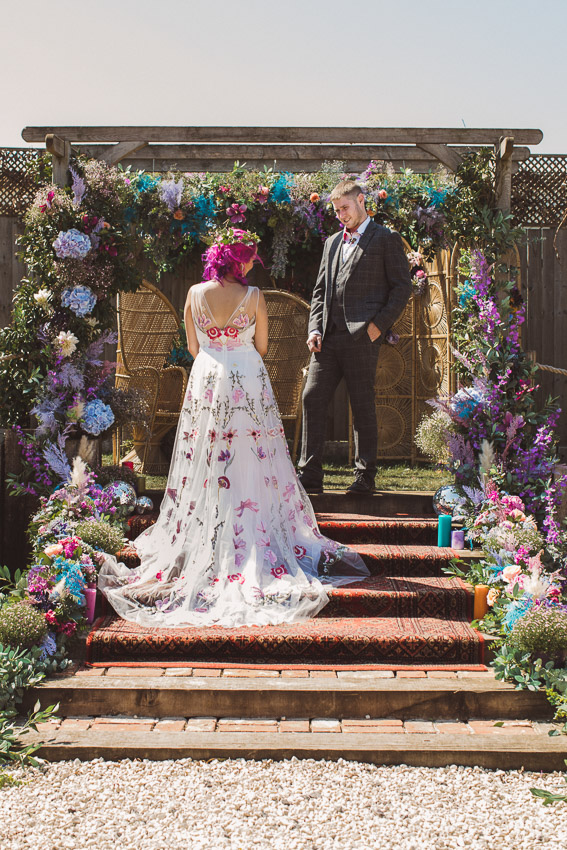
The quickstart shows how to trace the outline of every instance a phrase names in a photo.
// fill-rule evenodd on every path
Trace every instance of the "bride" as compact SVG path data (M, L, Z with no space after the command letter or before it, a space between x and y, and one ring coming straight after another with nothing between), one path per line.
M180 417L166 490L157 522L133 542L142 563L135 571L107 556L99 577L99 586L119 616L143 625L170 627L214 625L229 626L289 623L315 616L328 602L327 588L357 581L369 574L359 554L322 536L318 529L314 512L291 462L284 431L263 359L268 347L268 320L265 300L259 288L247 285L246 276L257 259L257 236L249 232L230 228L219 231L205 255L203 282L190 288L184 312L189 349L195 358Z

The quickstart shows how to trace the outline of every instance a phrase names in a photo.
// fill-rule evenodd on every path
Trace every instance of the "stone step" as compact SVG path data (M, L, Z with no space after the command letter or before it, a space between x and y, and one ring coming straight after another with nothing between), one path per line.
M497 717L503 720L549 720L553 713L544 693L515 689L513 685L495 680L492 673L464 672L445 677L444 671L435 671L433 678L414 670L421 678L394 676L391 671L341 671L334 677L322 671L317 678L285 678L276 671L250 671L231 668L222 671L209 669L145 668L110 667L89 673L49 679L25 693L24 708L31 708L38 699L42 706L60 704L59 713L65 717L109 715L167 717L221 717L386 718L405 721L415 719L431 721L448 720L466 722L472 718L483 719ZM218 676L205 675L214 671Z
M329 602L318 616L323 617L431 617L439 619L472 620L474 599L474 590L458 578L452 579L433 576L407 578L403 577L373 576L367 579L344 587L334 588L329 591Z
M200 759L227 758L280 760L295 757L302 759L344 759L377 764L405 764L414 766L439 767L450 765L477 766L494 769L517 769L549 771L563 770L566 747L561 736L549 737L544 730L508 729L507 733L450 733L437 731L406 733L395 731L377 733L361 731L337 734L317 732L254 731L250 732L228 731L158 731L150 724L140 731L118 722L114 730L109 723L85 729L78 724L37 732L32 738L45 742L36 755L50 761L103 758L108 760L129 759L146 759L157 760L187 758ZM26 736L26 742L31 742L32 736Z

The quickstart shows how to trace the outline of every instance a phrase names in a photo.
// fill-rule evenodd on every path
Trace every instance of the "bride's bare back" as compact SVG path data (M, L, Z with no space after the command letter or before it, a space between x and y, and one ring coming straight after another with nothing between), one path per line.
M240 312L239 308L244 307L250 323L255 323L254 345L262 357L266 354L268 343L268 323L267 310L263 293L258 290L258 298L253 297L247 298L251 288L225 279L222 285L218 280L205 281L197 285L199 290L199 294L203 297L212 321L221 329L230 324ZM188 343L191 354L195 357L199 350L199 346L193 322L195 318L192 314L190 292L188 294L184 312Z

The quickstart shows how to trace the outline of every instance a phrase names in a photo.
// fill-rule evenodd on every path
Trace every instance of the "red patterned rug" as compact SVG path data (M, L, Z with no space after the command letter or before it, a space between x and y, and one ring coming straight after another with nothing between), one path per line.
M184 661L189 666L192 662L211 661L224 665L228 663L264 665L277 663L279 669L295 663L307 665L324 664L334 668L342 664L418 665L429 664L451 666L483 663L483 642L481 637L467 622L432 618L387 618L318 618L296 624L273 626L257 626L233 628L213 627L204 628L154 629L134 624L113 615L97 620L87 640L86 663L109 664L127 659L142 662Z
M348 543L362 555L372 574L368 580L330 591L330 601L317 618L297 624L267 627L154 629L133 624L107 613L95 623L87 641L87 663L100 666L109 664L174 666L261 667L274 669L317 668L354 670L363 669L484 669L482 636L470 627L473 599L470 589L461 581L441 577L442 566L458 553L450 549L440 549L434 545L436 521L424 518L387 518L342 514L318 514L321 528L330 537ZM130 537L134 538L155 521L155 514L130 518ZM117 557L131 567L138 566L138 556L130 544Z

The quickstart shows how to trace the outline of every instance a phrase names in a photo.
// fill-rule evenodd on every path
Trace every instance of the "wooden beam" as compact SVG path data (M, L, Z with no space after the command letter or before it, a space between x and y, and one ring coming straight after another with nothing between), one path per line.
M114 165L121 161L125 157L130 156L146 146L148 142L142 141L136 142L123 142L113 145L109 148L105 148L96 158L107 163L109 165Z
M518 144L537 145L544 136L540 129L464 128L407 128L287 127L146 127L122 126L80 127L25 127L21 134L27 142L43 142L46 134L54 133L73 142L121 142L145 139L149 142L256 142L308 142L338 144L351 143L374 144L485 144L494 145L502 136L512 136Z
M55 134L51 133L45 135L45 144L47 152L58 157L64 157L65 153L65 139Z
M417 147L437 158L437 159L451 171L457 171L462 162L462 157L457 153L444 144L433 144L421 143L417 145Z
M71 155L71 144L68 140L61 137L56 134L47 134L45 137L45 143L47 151L52 154L52 181L56 186L66 186L69 180L69 167Z
M496 196L495 207L504 212L509 213L511 209L512 187L512 154L514 146L514 137L507 136L500 139L498 146L497 155L495 179L495 194Z
M419 160L436 165L440 158L426 150L430 146L388 145L377 146L363 145L315 145L309 144L279 145L275 144L257 145L233 144L172 144L154 145L150 144L144 147L141 157L145 159L163 160L192 159L229 159L241 161L258 160L270 161L275 159L298 160L298 166L302 160L338 160L347 162L364 160L368 163L371 159L388 161ZM87 156L106 160L117 149L117 145L74 144L74 149ZM465 153L481 149L477 147L449 147L439 146L448 152L447 157L456 157L450 161L456 163ZM519 160L528 158L531 150L526 147L514 148L513 158ZM125 161L139 158L124 152L120 158ZM119 143L125 147L131 143ZM133 152L140 149L134 145Z
M140 170L160 172L174 171L227 173L232 171L236 158L224 159L154 159L132 157L121 161L124 167L130 166L135 170ZM249 169L262 171L264 167L273 168L278 171L303 172L312 172L320 170L323 160L272 160L263 159L259 160L238 160ZM403 168L410 168L417 173L426 173L439 167L440 163L432 158L431 160L391 160L390 163L395 170ZM360 173L368 167L368 159L359 161L351 161L346 163L346 170L350 173Z

